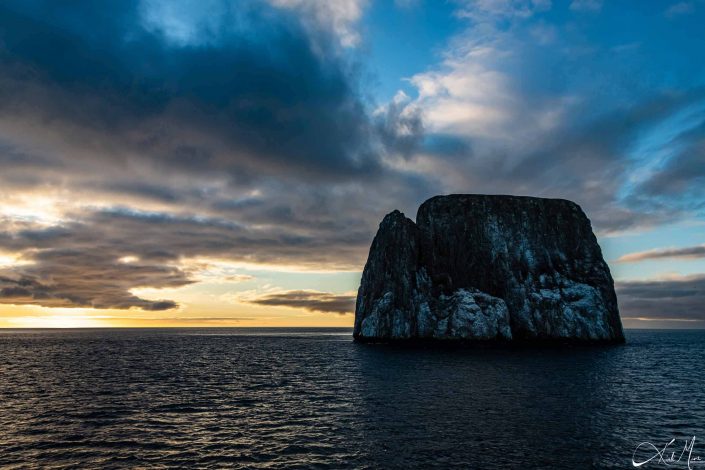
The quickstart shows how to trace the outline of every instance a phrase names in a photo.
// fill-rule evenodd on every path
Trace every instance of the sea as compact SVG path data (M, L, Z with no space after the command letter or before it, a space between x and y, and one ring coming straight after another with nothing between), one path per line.
M189 329L0 330L0 468L411 468L532 469L635 468L705 468L705 331L655 330L626 330L626 345L597 347L480 347L437 350L353 343L350 329Z

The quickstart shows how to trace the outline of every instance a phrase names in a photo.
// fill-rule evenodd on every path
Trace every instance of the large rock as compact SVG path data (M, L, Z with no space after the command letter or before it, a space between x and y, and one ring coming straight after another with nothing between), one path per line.
M451 195L431 198L419 207L415 223L396 210L384 218L373 241L358 292L354 332L355 340L370 342L404 340L546 340L619 343L624 340L612 278L588 219L577 204L566 200L510 196L470 195Z

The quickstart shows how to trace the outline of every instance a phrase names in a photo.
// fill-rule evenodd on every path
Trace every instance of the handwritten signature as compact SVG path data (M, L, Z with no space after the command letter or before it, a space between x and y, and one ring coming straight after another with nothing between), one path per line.
M632 456L632 463L634 467L640 467L657 459L659 459L653 463L662 464L668 467L678 464L682 465L686 465L689 470L693 469L697 465L705 463L700 457L693 455L693 451L696 438L695 436L690 440L686 439L682 451L677 445L670 447L677 442L675 438L670 440L664 447L660 448L650 442L642 442L638 444Z

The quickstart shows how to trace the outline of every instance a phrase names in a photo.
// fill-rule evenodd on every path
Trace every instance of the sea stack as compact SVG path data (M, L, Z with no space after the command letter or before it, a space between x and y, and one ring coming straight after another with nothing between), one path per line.
M372 243L358 292L355 315L354 338L360 342L449 341L474 342L493 341L602 343L623 343L624 338L613 281L587 217L578 205L569 200L497 195L449 195L433 197L419 207L415 222L396 210L385 216Z

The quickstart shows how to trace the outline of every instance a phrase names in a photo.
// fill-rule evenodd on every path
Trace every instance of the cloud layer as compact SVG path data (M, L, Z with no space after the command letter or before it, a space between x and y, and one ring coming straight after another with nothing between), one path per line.
M317 312L345 314L354 312L356 295L336 294L315 291L301 290L289 291L266 294L247 301L250 303L267 306L298 308L310 311Z
M147 300L132 293L143 288L175 288L199 281L190 260L201 258L240 263L295 266L301 269L360 270L379 220L394 208L412 214L427 197L448 192L508 193L573 199L584 207L600 234L613 234L703 216L705 173L705 45L696 20L699 8L681 16L673 9L644 13L637 3L617 7L598 1L575 1L566 6L544 1L457 1L453 14L461 26L443 39L438 63L423 64L404 81L406 91L387 97L374 96L364 51L378 44L366 35L367 1L267 0L208 0L204 2L143 0L73 3L71 9L50 1L9 1L0 4L0 252L20 261L0 268L0 303L156 310L177 308L175 300ZM261 298L261 305L288 305L318 311L349 312L350 298L298 290ZM595 30L595 25L621 24L626 15L635 21L619 38ZM672 25L676 22L690 42L682 48ZM667 257L663 252L630 256Z
M690 247L657 249L631 253L622 256L617 259L618 262L635 262L658 259L675 259L673 258L690 259L705 258L705 245L699 245Z
M16 211L27 205L21 218L8 213L0 237L0 250L21 255L24 265L5 269L2 302L105 308L172 309L174 302L150 302L129 293L139 287L177 287L192 282L182 258L209 257L245 262L351 269L360 263L375 220L387 209L376 202L397 203L419 199L429 185L418 177L389 169L381 162L387 151L395 151L395 115L385 116L385 127L367 112L353 64L335 46L338 37L344 47L356 42L352 24L360 17L362 5L331 3L320 11L314 2L213 2L213 15L203 16L193 3L143 2L80 3L69 11L49 2L8 2L0 6L1 41L0 54L0 196ZM57 213L48 216L38 200L52 200ZM116 261L128 255L138 260L129 264ZM309 22L311 10L318 12L314 23Z
M658 320L697 321L705 321L705 276L697 275L668 280L663 280L617 283L616 288L619 300L621 317L625 319L637 319L642 318Z

